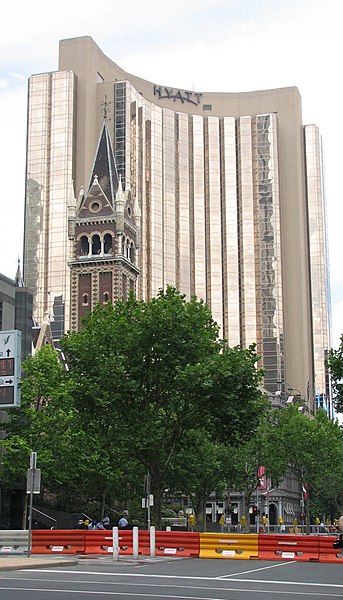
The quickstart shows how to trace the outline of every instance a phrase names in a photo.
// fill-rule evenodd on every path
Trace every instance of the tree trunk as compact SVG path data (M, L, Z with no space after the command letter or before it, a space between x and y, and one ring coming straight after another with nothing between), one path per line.
M106 491L107 490L103 490L101 495L100 510L100 520L102 520L104 516L105 507Z
M160 477L154 473L151 476L151 491L153 495L154 503L153 509L154 519L154 524L157 530L161 530L161 514L162 494ZM150 500L148 497L148 503Z
M198 529L204 531L206 531L206 499L207 498L202 495L197 494L196 496L195 503L195 509Z

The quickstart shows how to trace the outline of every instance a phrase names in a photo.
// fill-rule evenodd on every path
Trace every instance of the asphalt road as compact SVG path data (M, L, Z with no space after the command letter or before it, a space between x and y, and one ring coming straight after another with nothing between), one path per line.
M108 557L97 559L81 559L78 565L73 566L11 571L1 571L0 576L0 600L85 600L89 599L142 600L150 599L157 600L253 600L265 598L269 600L294 600L343 598L343 565L286 561L274 562L215 559L180 559L174 558L146 559L139 561L120 561L116 564Z

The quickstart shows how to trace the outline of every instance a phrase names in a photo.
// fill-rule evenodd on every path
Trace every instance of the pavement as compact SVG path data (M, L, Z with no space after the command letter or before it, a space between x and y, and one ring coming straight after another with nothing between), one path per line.
M18 555L6 556L0 555L0 571L4 571L26 569L31 569L48 567L69 566L76 565L80 562L77 557L69 556L50 556L32 555L28 556L24 554L22 555Z

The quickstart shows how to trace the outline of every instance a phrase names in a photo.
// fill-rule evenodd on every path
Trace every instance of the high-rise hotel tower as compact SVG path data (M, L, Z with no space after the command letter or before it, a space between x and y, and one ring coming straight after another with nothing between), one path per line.
M60 41L59 70L32 76L29 81L26 203L24 251L24 281L34 292L34 318L39 324L49 312L55 337L80 326L80 317L95 304L124 298L134 287L139 298L150 299L170 283L189 297L193 294L207 302L228 344L245 347L255 342L265 372L264 387L272 394L283 392L299 394L311 409L317 397L323 405L331 399L324 358L330 345L330 304L324 185L321 139L317 126L302 124L301 99L296 87L239 93L214 93L179 89L160 82L150 82L127 73L102 53L90 36Z

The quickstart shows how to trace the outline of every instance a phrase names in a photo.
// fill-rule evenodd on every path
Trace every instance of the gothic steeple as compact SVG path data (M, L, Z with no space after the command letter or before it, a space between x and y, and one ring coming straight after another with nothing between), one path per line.
M25 287L23 278L22 277L20 264L20 260L18 257L18 263L17 270L15 278L15 287Z
M106 117L103 123L102 131L99 139L94 162L91 174L88 192L90 189L96 176L100 187L113 207L118 187L118 177L110 135Z
M77 207L74 197L70 202L70 233L74 242L73 258L69 262L71 273L71 326L73 330L80 328L84 316L98 304L102 305L119 300L126 300L130 291L134 291L139 272L138 261L138 254L140 231L140 212L137 200L129 189L123 190L122 180L118 176L105 110L105 116L96 150L88 188L80 192Z

